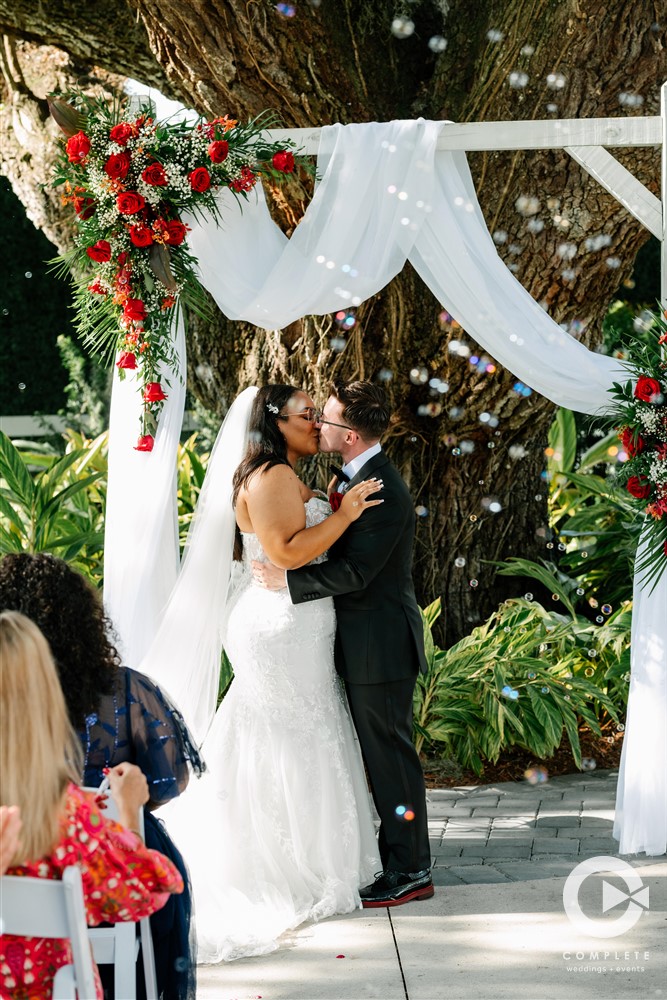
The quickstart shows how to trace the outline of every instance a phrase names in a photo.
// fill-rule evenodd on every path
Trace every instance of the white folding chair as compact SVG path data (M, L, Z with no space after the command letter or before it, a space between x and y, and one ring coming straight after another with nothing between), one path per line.
M93 947L94 958L98 965L114 964L114 995L117 1000L136 1000L136 968L140 942L147 1000L158 1000L157 983L154 954L149 917L139 920L139 939L136 933L137 922L120 922L107 927L89 928L88 934ZM118 809L111 795L107 795L105 816L115 821L119 819ZM143 811L140 811L140 833L144 838L144 826ZM99 789L88 787L85 791L97 793Z
M57 1000L95 1000L96 994L94 970L88 933L80 870L74 865L64 869L62 881L32 877L4 876L0 879L0 917L2 933L41 938L68 938L71 944L73 963L60 968L54 977L52 997Z

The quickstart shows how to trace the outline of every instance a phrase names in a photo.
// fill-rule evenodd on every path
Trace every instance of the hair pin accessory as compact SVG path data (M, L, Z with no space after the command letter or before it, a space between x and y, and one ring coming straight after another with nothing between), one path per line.
M266 407L270 412L274 414L278 414L279 412L279 408L273 404L272 403L268 403L267 402Z

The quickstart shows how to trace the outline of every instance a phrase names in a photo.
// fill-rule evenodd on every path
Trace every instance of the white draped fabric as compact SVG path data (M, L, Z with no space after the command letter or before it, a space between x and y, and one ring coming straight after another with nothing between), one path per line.
M409 260L443 305L477 343L527 385L558 404L585 413L601 413L610 405L607 391L615 380L625 381L628 375L616 360L591 352L555 324L505 267L485 226L464 153L435 151L440 122L416 121L327 127L322 130L318 167L319 179L312 202L290 240L273 224L260 190L240 208L230 191L220 195L223 224L191 220L190 247L199 261L201 279L228 318L245 320L267 329L282 328L304 315L329 313L358 304L384 287ZM664 771L664 734L667 728L667 707L664 690L667 608L664 583L651 594L636 588L634 613L644 632L648 652L640 658L633 643L633 690L646 683L655 701L651 727L631 709L619 790L620 800L646 761L635 760L634 728L642 727L641 753ZM133 630L139 627L132 603L142 605L149 598L136 581L122 599L118 593L119 580L113 577L105 585L105 598L127 648L133 648ZM667 834L663 811L662 831L649 820L627 840L620 829L622 851L664 852ZM166 553L144 548L141 587L161 583L157 562ZM131 540L107 533L107 546L113 541L118 565L136 565L136 552L124 550ZM658 816L661 810L650 801L645 812ZM654 684L661 677L662 699ZM156 452L141 459L155 462Z
M123 380L114 372L109 434L108 487L105 520L104 573L104 598L106 611L117 630L119 650L128 664L139 664L155 636L162 611L176 581L179 565L176 481L176 454L182 428L185 398L186 349L183 323L179 320L176 329L175 350L179 365L176 373L159 372L163 384L169 381L168 398L163 408L152 453L137 452L134 447L141 432L141 396L134 372L129 371Z

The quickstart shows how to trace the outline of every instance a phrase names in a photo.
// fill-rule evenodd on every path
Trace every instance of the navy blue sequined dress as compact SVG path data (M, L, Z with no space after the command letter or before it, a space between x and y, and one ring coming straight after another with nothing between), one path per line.
M149 807L145 808L145 834L147 846L163 853L177 866L184 880L184 893L170 896L166 906L151 917L159 995L165 1000L196 1000L196 947L189 875L181 854L169 836L163 823L150 811L181 794L187 786L190 766L198 774L204 766L179 712L149 678L127 667L120 667L117 674L113 693L102 698L97 712L87 717L85 732L80 733L84 751L84 786L99 786L104 776L103 769L125 762L136 764L146 776L150 795Z

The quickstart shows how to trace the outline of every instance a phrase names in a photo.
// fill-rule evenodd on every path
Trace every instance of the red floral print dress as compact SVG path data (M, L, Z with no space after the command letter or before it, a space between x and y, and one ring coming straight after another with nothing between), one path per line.
M7 874L55 879L60 878L65 867L76 863L81 869L88 924L94 926L102 922L136 921L162 908L170 893L182 892L183 882L175 866L159 852L146 848L137 835L105 817L96 804L94 796L71 784L68 789L60 840L52 854L39 861L10 868ZM0 940L0 996L20 1000L47 1000L51 997L53 978L60 967L71 962L71 950L67 940L1 935ZM104 996L97 976L97 999Z

